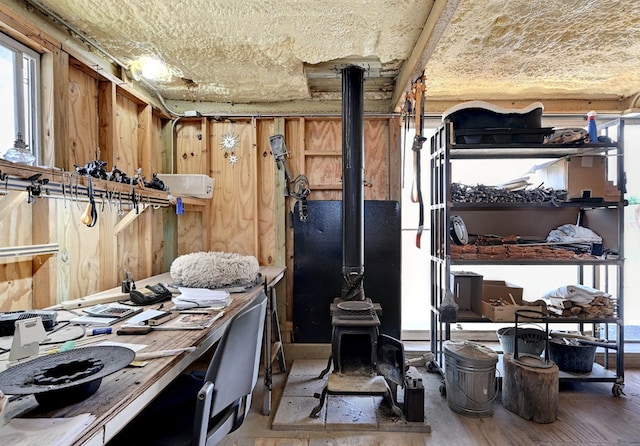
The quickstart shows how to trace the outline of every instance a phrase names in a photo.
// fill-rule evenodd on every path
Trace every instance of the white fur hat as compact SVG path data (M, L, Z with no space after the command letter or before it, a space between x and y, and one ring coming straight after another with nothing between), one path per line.
M176 283L186 287L197 288L210 288L210 289L241 286L254 283L259 275L259 264L257 258L253 256L244 256L236 253L216 252L197 252L177 257L172 263L170 270L171 277Z

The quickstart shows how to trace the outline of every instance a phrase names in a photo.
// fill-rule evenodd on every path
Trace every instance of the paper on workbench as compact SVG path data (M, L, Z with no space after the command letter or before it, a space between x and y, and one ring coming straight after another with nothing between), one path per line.
M163 324L153 327L154 330L196 330L208 328L217 320L224 316L224 312L207 312L199 313L183 314Z
M160 315L166 312L162 310L150 309L142 312L129 318L122 326L135 326L146 325L148 320L152 318Z
M172 300L178 310L193 308L214 308L221 309L229 305L231 300L230 293L224 290L216 290L201 288L177 287L181 294L172 298Z
M67 446L72 444L91 423L95 420L95 416L87 413L73 417L65 418L15 418L11 420L4 426L0 428L0 445L42 446L43 440L49 446Z

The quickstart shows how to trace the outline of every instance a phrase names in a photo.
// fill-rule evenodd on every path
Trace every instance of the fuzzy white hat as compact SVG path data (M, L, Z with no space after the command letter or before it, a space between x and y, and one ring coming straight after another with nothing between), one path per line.
M217 252L197 252L177 257L171 264L170 273L173 281L185 287L198 288L208 288L212 289L219 288L244 286L250 284L255 283L259 275L259 264L257 258L253 256L246 256L235 253Z

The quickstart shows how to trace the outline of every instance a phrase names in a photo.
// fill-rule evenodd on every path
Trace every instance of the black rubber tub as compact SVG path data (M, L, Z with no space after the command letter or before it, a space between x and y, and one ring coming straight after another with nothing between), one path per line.
M587 373L592 371L597 347L593 345L582 345L566 344L560 339L551 339L549 342L549 358L556 363L560 370L570 372Z

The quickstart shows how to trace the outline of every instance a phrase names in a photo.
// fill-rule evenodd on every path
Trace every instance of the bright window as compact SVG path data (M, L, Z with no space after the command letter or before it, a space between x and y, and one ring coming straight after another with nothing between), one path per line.
M0 156L4 156L8 149L12 148L19 134L33 155L38 156L39 134L38 108L39 104L39 70L40 58L39 54L7 36L0 33L0 95L3 99L3 105L0 109Z

